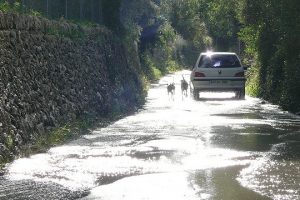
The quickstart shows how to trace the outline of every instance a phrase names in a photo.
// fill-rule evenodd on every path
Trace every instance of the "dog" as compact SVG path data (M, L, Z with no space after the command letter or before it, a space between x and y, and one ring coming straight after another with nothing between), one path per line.
M169 84L168 83L167 90L168 94L169 98L171 97L174 101L175 89L175 84L173 83Z
M188 84L186 80L185 80L183 76L182 77L183 79L181 81L181 86L182 96L186 96L187 98L188 93L187 92L188 88Z

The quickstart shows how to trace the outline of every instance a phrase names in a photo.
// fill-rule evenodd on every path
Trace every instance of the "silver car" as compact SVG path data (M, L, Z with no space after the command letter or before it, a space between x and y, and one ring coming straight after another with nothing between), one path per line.
M236 98L241 99L245 99L245 76L244 69L241 64L241 61L235 53L225 52L204 52L206 53L201 53L193 69L190 77L193 88L193 94L195 99L199 99L199 93L203 91L232 91L236 93Z

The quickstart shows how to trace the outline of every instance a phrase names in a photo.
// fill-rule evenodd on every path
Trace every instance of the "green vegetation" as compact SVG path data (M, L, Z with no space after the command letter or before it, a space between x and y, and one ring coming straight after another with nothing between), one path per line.
M61 145L70 140L78 138L82 135L90 133L91 130L96 127L99 128L104 127L118 119L123 115L119 112L112 115L112 114L105 118L99 118L95 116L87 116L77 120L73 122L68 123L58 128L53 129L53 130L45 135L42 135L38 137L33 145L25 147L23 154L24 156L28 156L34 153L42 153L47 151L51 147ZM0 162L1 164L1 159ZM0 168L1 170L1 165Z
M24 10L22 6L21 1L16 1L13 3L9 3L9 1L5 0L7 1L0 1L0 9L2 12L6 12L21 13L34 16L42 17L42 13L35 10L31 9Z
M161 25L157 32L160 34L156 36L153 43L146 43L144 49L141 49L141 63L145 73L150 80L157 80L163 75L167 73L175 71L181 68L176 57L177 50L175 45L177 36L175 31L170 24L166 23Z
M44 1L32 0L30 4L26 4L27 1L15 0L8 1L2 0L0 4L0 10L4 12L13 12L24 13L37 16L45 16L51 19L60 19L64 23L72 22L78 24L78 29L66 30L54 27L47 30L48 34L60 37L67 37L73 40L81 41L87 38L84 27L92 27L97 24L104 25L111 30L117 36L127 52L128 64L134 68L144 86L150 81L156 80L165 74L186 67L193 66L200 52L210 49L216 51L234 51L240 54L245 65L251 66L248 73L247 91L250 95L260 97L280 105L285 109L295 112L300 112L300 5L298 0L190 0L112 0L87 1L83 0L71 1L52 0L47 7ZM68 124L54 131L46 137L39 139L36 145L36 149L46 146L56 145L71 138L80 130L86 130L91 124L84 120L73 124ZM116 102L112 112L116 114L122 110ZM103 37L92 37L97 42L101 43ZM11 143L11 138L8 137L7 145ZM75 131L69 127L77 127ZM143 88L145 94L147 88ZM0 163L4 158L0 158Z
M212 49L216 51L234 51L240 54L243 59L244 64L251 67L248 73L248 79L247 90L250 95L260 97L272 102L280 105L285 109L295 112L300 111L300 31L300 4L295 0L291 0L287 2L283 0L267 0L263 1L253 0L161 0L160 4L156 4L156 7L143 5L144 9L148 8L143 16L157 16L156 21L160 19L164 20L161 26L167 25L167 29L162 28L161 35L167 34L171 35L168 40L157 42L152 42L142 53L142 62L151 76L155 78L159 74L156 69L160 70L164 75L166 67L166 63L174 62L183 66L189 66L193 65L199 52L208 49ZM159 36L162 41L166 37ZM158 58L163 58L164 63ZM152 9L152 15L148 11ZM162 69L161 62L165 68ZM145 27L140 26L144 31ZM142 44L143 40L139 40Z
M244 64L252 67L248 72L248 78L247 91L251 95L263 98L276 104L280 105L285 109L295 112L300 111L300 43L300 5L296 0L292 0L287 2L283 0L267 0L263 1L255 0L174 0L172 6L173 10L169 10L170 19L175 30L186 40L195 46L189 45L188 51L192 53L195 50L211 48L216 51L234 51L241 54ZM197 37L197 33L202 33L198 36ZM201 41L197 45L197 41Z
M90 21L67 20L63 18L60 18L59 21L60 22L64 24L70 24L77 25L70 28L66 28L63 26L53 26L48 28L45 33L49 35L53 35L53 36L69 38L74 41L81 42L82 42L87 39L91 39L95 42L99 44L102 44L105 39L103 34L99 34L92 32L87 33L87 30L94 28L98 28L104 32L108 32L110 30L105 27Z
M244 64L252 67L248 74L247 92L251 95L260 97L282 106L286 109L296 112L300 112L300 81L299 76L300 50L300 18L299 11L300 4L295 0L286 1L282 0L157 0L117 0L113 1L109 0L89 1L84 0L72 1L62 1L54 0L47 3L47 10L45 2L34 0L29 4L19 0L9 1L1 0L0 11L25 12L31 14L40 13L51 18L63 18L82 24L93 26L95 22L102 24L114 31L122 40L130 55L139 56L139 62L132 57L132 64L140 67L140 72L150 80L156 80L161 76L171 71L184 67L189 67L193 65L200 51L211 49L215 51L233 51L239 53L243 59ZM77 40L85 39L85 34L81 31L66 32L54 29L47 31L51 34L66 37Z
M137 44L141 65L141 69L150 80L158 79L162 75L180 67L193 65L199 52L208 49L212 49L216 51L234 51L241 54L245 63L252 66L249 76L247 92L252 95L258 96L279 104L288 110L300 111L300 95L299 66L299 26L300 22L299 15L299 3L295 0L286 1L282 0L267 0L263 1L253 0L149 0L142 1L138 0L101 0L96 3L92 1L52 1L46 5L44 2L34 0L29 4L19 0L13 1L1 1L0 10L7 12L26 12L33 15L42 15L57 18L63 17L67 19L92 26L95 22L100 23L115 31L125 41L125 45L132 50L136 50L133 43ZM81 31L65 32L53 29L47 32L54 35L68 37L72 39L83 39L86 35ZM86 16L90 12L90 19ZM100 17L99 10L103 11Z
M274 103L279 104L285 109L296 112L300 111L300 63L300 17L299 13L300 7L299 3L295 0L288 1L278 0L257 1L244 0L241 6L240 20L244 24L240 32L240 37L244 42L246 47L245 52L245 57L252 61L252 73L251 73L248 87L250 92L254 95L261 97Z
M204 25L202 21L198 20L195 9L192 11L193 14L189 15L185 12L186 7L194 9L190 4L193 0L179 1L162 0L158 1L148 0L144 1L134 0L123 0L120 6L120 20L122 28L128 36L127 46L135 43L139 54L141 65L141 70L149 80L157 80L163 75L173 71L175 71L184 67L189 67L193 65L199 52L211 45L211 39L208 35Z
M78 136L88 132L88 128L92 126L95 122L94 122L89 119L84 119L86 120L79 120L75 122L66 124L65 125L55 129L46 135L43 135L38 138L36 143L31 147L30 146L30 151L37 152L44 151L50 147L60 145L69 140L78 137Z
M53 35L59 37L65 37L69 38L73 40L80 41L84 39L86 39L86 35L83 29L79 26L78 29L72 30L65 30L59 27L51 27L46 30L46 34Z
M22 10L22 9L19 2L16 2L12 4L11 3L10 5L8 1L3 1L5 2L0 2L0 10L3 12L21 12Z

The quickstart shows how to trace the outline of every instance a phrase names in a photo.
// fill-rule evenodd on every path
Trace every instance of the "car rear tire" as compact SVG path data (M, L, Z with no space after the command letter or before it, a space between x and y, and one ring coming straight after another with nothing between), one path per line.
M200 91L196 89L194 89L193 92L193 96L195 100L199 100L200 96L199 93Z
M241 89L239 92L238 90L237 97L237 98L241 100L245 100L245 88Z

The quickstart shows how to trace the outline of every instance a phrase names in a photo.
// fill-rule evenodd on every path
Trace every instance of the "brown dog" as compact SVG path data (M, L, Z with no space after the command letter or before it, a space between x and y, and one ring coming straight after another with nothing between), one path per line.
M187 97L188 84L186 80L185 81L184 76L183 78L182 76L183 80L181 80L181 86L182 96L186 96Z

